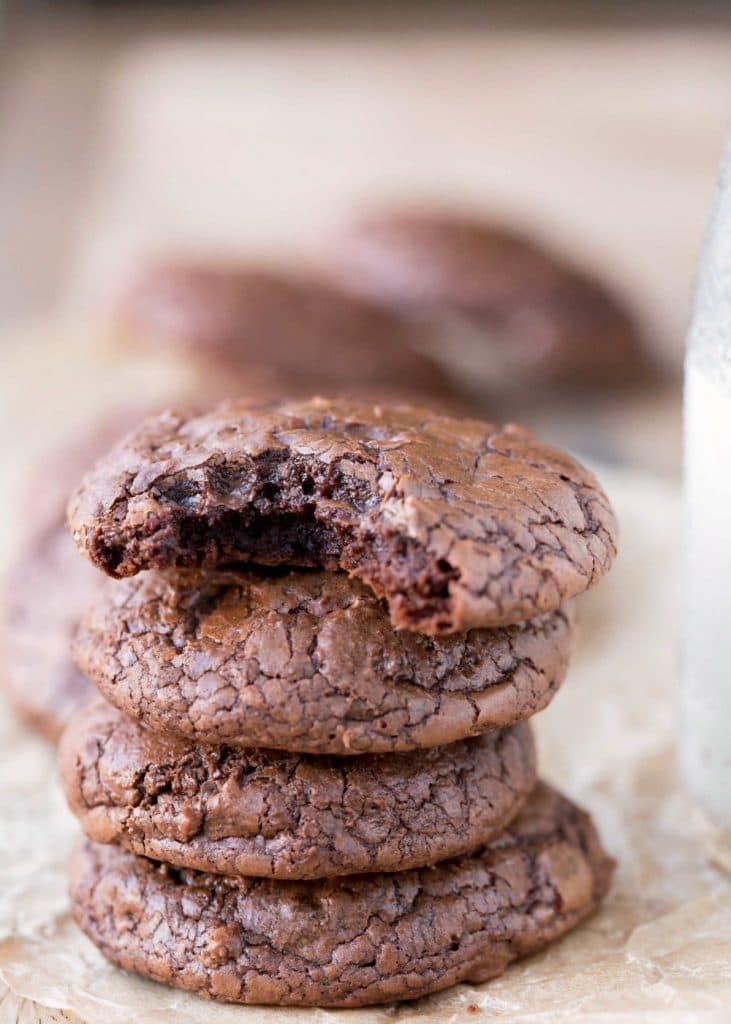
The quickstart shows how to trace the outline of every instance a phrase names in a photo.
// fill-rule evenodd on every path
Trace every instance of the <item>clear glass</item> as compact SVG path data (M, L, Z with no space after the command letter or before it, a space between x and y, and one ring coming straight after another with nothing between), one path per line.
M684 603L684 636L680 720L681 763L685 782L714 822L723 829L731 830L731 138L722 165L718 188L700 262L695 302L688 340L685 374L685 499L686 505Z

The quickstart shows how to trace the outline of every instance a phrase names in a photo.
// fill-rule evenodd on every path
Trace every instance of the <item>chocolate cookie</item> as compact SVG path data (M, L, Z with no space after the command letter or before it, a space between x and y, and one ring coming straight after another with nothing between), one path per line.
M548 383L580 386L621 384L647 371L644 337L632 316L604 284L526 235L476 218L435 211L397 211L368 218L345 233L331 255L331 275L347 288L438 329L443 359L492 385L506 385L522 375L534 384Z
M87 431L48 453L34 471L23 506L25 518L30 521L30 536L22 546L4 587L1 630L5 661L0 680L21 717L48 739L55 743L72 714L94 696L93 687L75 665L70 654L71 639L83 612L104 585L104 577L81 560L64 523L66 501L81 476L102 452L120 438L141 415L140 408L119 410L91 426Z
M333 393L378 399L388 395L427 401L452 394L448 376L430 357L416 350L413 337L421 332L406 319L375 304L348 294L324 282L252 265L208 265L177 262L147 268L124 296L117 316L120 333L145 347L166 349L204 363L216 363L235 375L254 376L260 387L268 375L284 394L308 396L314 393Z
M386 599L394 626L434 634L513 623L557 607L600 579L615 555L615 518L594 476L565 454L540 444L528 431L513 425L501 427L475 420L455 420L408 407L384 407L317 399L264 405L229 403L200 418L169 413L146 421L88 474L70 504L70 522L80 550L109 574L123 578L148 568L215 566L240 561L345 569Z
M17 711L26 722L52 742L57 740L71 715L90 700L94 692L92 685L72 660L70 651L71 639L82 611L98 592L104 578L80 557L65 526L60 524L44 529L33 538L18 560L6 585L3 637L4 670L1 679Z
M162 865L113 846L101 846L84 839L71 860L71 896L74 919L109 960L128 970L221 1001L258 1004L351 1007L419 997L461 981L481 983L500 974L511 961L536 951L575 926L595 908L608 889L613 867L587 814L549 788L539 784L522 815L497 841L463 857L421 870L305 882L285 882L267 879L232 879Z
M316 757L224 746L207 747L155 733L100 701L78 713L69 726L60 745L60 764L67 800L90 838L100 842L117 842L130 850L181 867L226 874L305 879L419 867L461 854L495 838L520 810L536 782L535 753L529 726L525 723L504 731L415 754L365 755L359 758Z
M268 575L255 571L151 573L109 584L82 620L73 648L78 663L112 704L152 727L202 742L269 747L307 753L350 754L409 750L441 744L511 724L548 705L565 674L573 640L573 615L566 608L514 626L438 638L393 629L381 603L367 587L341 573L308 572Z

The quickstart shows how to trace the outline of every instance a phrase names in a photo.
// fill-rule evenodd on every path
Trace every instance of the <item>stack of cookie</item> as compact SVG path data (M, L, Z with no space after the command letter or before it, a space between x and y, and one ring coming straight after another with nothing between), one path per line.
M612 868L587 815L538 779L528 717L547 705L564 677L573 634L569 599L600 578L614 555L615 523L606 498L589 472L517 427L448 419L417 410L316 400L259 406L233 402L202 416L164 415L143 423L89 473L71 503L70 521L78 546L93 563L114 578L82 622L75 657L105 698L78 713L61 743L62 772L69 801L87 836L73 856L71 892L74 918L111 961L127 969L222 1001L352 1007L420 996L460 981L482 982L572 927L594 908L607 890Z

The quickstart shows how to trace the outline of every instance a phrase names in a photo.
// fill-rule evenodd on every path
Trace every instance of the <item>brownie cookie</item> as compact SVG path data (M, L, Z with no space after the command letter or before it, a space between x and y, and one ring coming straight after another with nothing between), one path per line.
M332 254L331 276L351 291L370 298L436 329L441 336L441 354L449 366L456 365L489 385L506 385L522 376L534 383L607 386L628 382L647 371L644 339L638 326L620 300L597 279L523 234L476 218L435 211L390 212L362 221L343 235Z
M64 524L59 524L39 531L18 560L6 585L3 637L4 670L2 680L15 708L26 722L52 742L56 742L72 714L89 701L94 693L92 685L72 660L70 650L72 636L82 611L98 593L105 578L80 557Z
M219 566L238 561L345 569L386 599L394 626L434 634L513 623L555 608L599 580L614 558L616 525L609 503L592 474L567 455L541 444L524 428L436 416L424 410L316 399L260 405L230 402L199 418L169 413L145 421L89 473L69 505L70 523L81 551L112 576L124 577L148 568Z
M100 701L78 713L67 729L60 746L60 766L67 798L88 836L98 842L117 842L130 850L181 867L226 874L305 879L419 867L461 854L495 838L520 810L536 782L535 751L527 722L504 731L415 754L365 755L359 758L317 757L223 746L207 747L155 733Z
M511 961L536 951L575 926L594 909L608 890L613 864L602 848L588 815L546 786L539 785L516 823L495 842L461 858L420 870L305 882L285 882L268 879L232 879L162 865L115 847L83 841L71 860L71 897L74 919L109 960L128 970L221 1001L258 1004L351 1007L419 997L461 981L481 983L500 974Z
M157 730L168 731L200 742L269 747L307 753L351 754L408 750L439 745L514 723L547 706L564 678L573 640L573 614L568 607L517 625L438 638L393 629L381 603L367 587L342 573L304 572L270 575L254 570L246 572L149 572L120 582L108 581L102 596L83 617L73 648L78 663L112 704Z
M178 262L149 267L124 295L117 314L119 334L148 348L163 348L205 364L215 363L246 381L252 375L260 387L275 383L283 394L309 396L314 392L343 394L380 400L384 394L427 401L452 394L448 376L430 357L413 347L414 335L421 333L410 321L378 305L346 293L324 282L252 265L209 265Z
M104 584L104 577L81 560L65 525L65 508L72 490L83 474L103 451L116 442L142 415L140 407L121 409L90 425L86 430L48 453L33 470L22 506L29 533L4 584L1 631L5 661L0 681L23 720L51 741L56 742L71 715L94 695L94 689L70 657L71 639L82 614Z

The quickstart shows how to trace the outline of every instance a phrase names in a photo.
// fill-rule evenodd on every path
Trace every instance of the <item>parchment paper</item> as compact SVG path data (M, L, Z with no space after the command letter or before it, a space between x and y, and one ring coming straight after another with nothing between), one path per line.
M124 974L110 966L70 921L65 890L65 859L77 827L63 805L56 779L53 752L19 726L9 710L0 707L0 1021L137 1022L141 1024L248 1024L252 1022L360 1022L505 1020L546 1024L554 1021L671 1022L731 1020L731 885L718 864L731 857L679 786L674 757L674 697L678 643L678 599L679 495L671 484L599 467L600 475L619 513L622 530L620 557L608 579L581 601L582 638L567 682L549 710L536 718L542 773L593 811L607 846L619 861L615 883L606 904L589 922L542 954L509 969L503 978L479 987L463 985L413 1005L344 1012L222 1007ZM21 338L0 366L2 397L2 490L5 512L0 518L0 555L8 557L27 507L19 510L13 500L31 454L89 419L95 408L108 407L118 395L159 394L170 380L152 369L104 362L89 349L74 352L74 331L42 328L44 340ZM29 358L30 342L44 347ZM46 369L38 381L38 359Z

